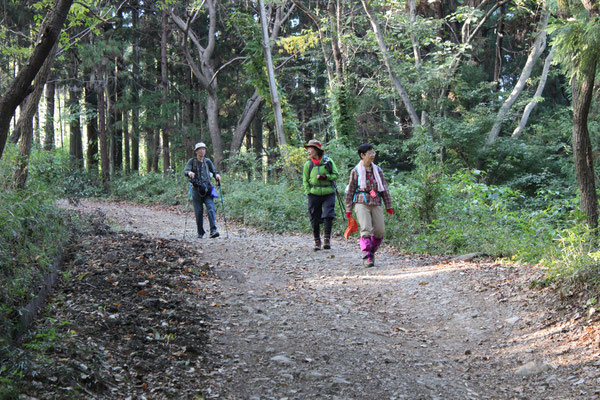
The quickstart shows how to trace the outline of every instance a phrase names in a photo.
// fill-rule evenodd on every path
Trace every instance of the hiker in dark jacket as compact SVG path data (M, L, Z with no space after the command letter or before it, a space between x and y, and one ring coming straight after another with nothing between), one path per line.
M210 228L210 238L215 238L219 236L216 224L215 208L214 204L213 197L217 197L216 193L211 184L211 175L220 183L221 179L213 163L210 159L205 157L207 149L206 145L201 142L195 145L194 150L196 157L189 159L184 169L184 174L189 178L192 183L192 197L197 227L197 237L202 238L205 233L203 222L204 206L206 207Z
M324 150L321 143L317 140L311 140L304 146L307 150L309 159L304 165L303 170L303 185L305 194L308 196L308 210L314 238L314 250L317 251L321 249L320 225L324 223L323 249L331 249L331 236L333 221L335 217L335 193L334 182L340 177L335 163L324 154Z
M358 153L361 160L351 172L345 200L346 215L349 219L352 215L353 205L360 228L360 236L359 243L363 256L365 267L374 267L375 254L382 242L385 233L384 214L382 207L383 203L389 215L393 214L390 192L382 171L373 161L376 154L371 144L363 144L358 147Z

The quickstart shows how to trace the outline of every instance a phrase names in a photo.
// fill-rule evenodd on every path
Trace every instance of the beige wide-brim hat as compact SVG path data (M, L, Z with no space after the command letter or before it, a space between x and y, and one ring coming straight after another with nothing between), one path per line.
M200 148L204 148L207 149L207 147L203 142L199 142L198 144L197 142L194 148L194 152L195 151Z

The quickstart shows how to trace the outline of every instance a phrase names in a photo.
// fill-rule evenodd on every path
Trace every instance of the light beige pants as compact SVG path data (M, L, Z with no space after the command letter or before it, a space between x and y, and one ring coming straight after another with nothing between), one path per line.
M357 203L354 208L360 229L360 237L369 237L373 236L377 238L383 238L385 233L384 216L383 210L381 206L366 205Z

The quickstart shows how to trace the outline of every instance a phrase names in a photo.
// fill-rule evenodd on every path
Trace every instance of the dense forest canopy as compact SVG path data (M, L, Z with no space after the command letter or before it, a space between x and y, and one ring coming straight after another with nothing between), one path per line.
M99 173L106 182L116 174L181 171L195 141L205 141L219 169L231 169L243 160L262 160L270 165L286 165L290 151L313 137L335 145L352 147L367 140L381 149L380 161L397 171L414 169L415 149L422 137L431 142L431 161L450 171L465 168L483 170L486 183L506 184L531 195L543 190L568 190L576 175L583 208L593 224L597 217L593 163L598 109L594 89L599 43L598 2L587 0L359 0L272 0L260 1L224 0L181 1L5 0L2 4L0 66L0 140L1 152L7 142L19 144L20 166L14 176L17 186L25 186L28 159L32 146L49 150L59 146L69 150L73 168Z

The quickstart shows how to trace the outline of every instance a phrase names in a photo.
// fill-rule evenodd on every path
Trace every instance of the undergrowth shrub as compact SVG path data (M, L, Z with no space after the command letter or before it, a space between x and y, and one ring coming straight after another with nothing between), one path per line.
M394 182L391 186L391 193L398 211L388 224L387 228L388 234L397 246L412 252L443 254L455 254L475 252L483 252L493 256L517 258L521 260L532 262L539 260L543 254L543 247L550 243L556 233L547 214L521 209L518 205L520 194L506 187L494 187L478 183L474 173L459 173L451 177L440 175L440 184L439 201L435 207L435 218L430 221L423 219L421 207L422 196L421 189L414 175L405 176L402 182Z
M147 173L142 175L126 175L119 177L115 177L109 184L109 198L130 201L145 204L156 203L168 205L174 205L184 203L187 199L189 187L189 180L181 173L176 173L165 176L161 173Z
M592 304L596 302L600 294L600 244L598 240L598 232L591 229L585 224L577 224L570 228L561 230L551 246L546 246L546 253L540 262L547 269L544 284L557 286L564 295L575 290L587 292Z
M0 210L0 224L3 228L0 232L0 321L4 321L0 327L0 342L8 340L13 336L17 328L18 314L18 309L26 304L36 295L43 280L50 270L54 260L67 240L68 236L64 215L59 211L54 203L55 199L46 192L39 190L16 191L5 188L0 195L0 203L4 205Z

